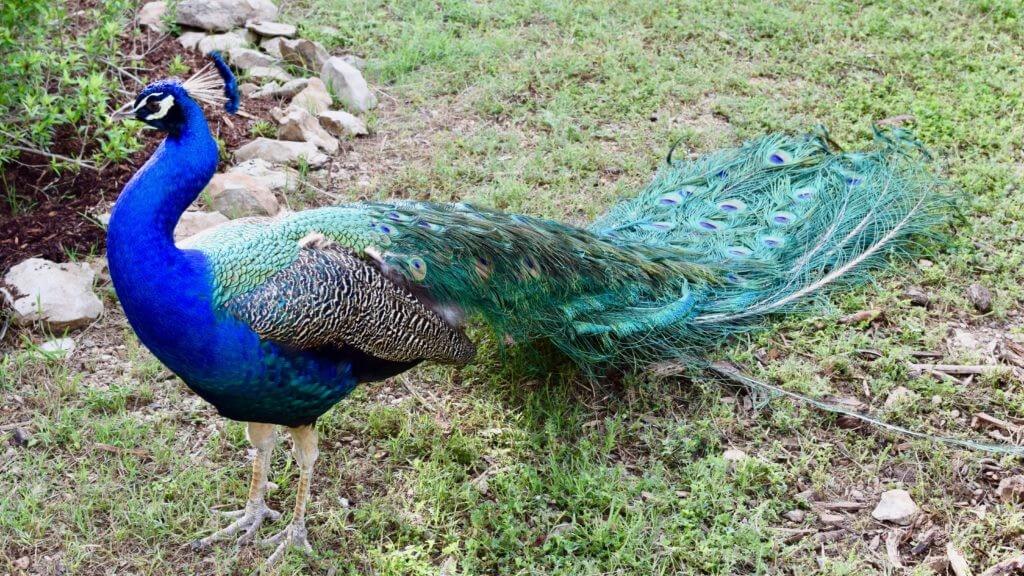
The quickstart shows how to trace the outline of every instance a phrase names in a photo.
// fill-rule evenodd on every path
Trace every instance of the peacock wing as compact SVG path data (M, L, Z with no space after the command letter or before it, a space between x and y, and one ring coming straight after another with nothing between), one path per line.
M292 262L254 288L227 301L223 306L228 312L245 322L262 338L302 349L346 344L379 358L394 361L427 360L463 364L471 360L475 353L474 346L459 328L451 325L402 286L390 280L372 264L339 247L303 247Z

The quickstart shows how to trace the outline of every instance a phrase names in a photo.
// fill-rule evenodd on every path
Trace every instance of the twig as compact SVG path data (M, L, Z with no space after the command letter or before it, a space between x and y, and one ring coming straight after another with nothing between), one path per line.
M54 153L39 149L13 144L8 144L9 147L20 151L32 153L50 158L67 162L98 172L98 168L86 161Z
M901 531L897 530L892 530L887 533L885 541L887 556L893 567L897 569L902 569L903 567L899 551L899 543L901 535Z
M909 368L921 372L938 372L949 375L982 375L989 374L999 369L999 367L994 365L963 365L941 364L924 364L912 363Z
M14 429L30 425L33 421L23 421L21 422L17 422L8 424L0 425L0 431L5 431Z

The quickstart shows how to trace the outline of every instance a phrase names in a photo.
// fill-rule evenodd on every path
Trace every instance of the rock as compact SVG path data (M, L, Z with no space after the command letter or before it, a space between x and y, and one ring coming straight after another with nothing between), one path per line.
M20 427L16 427L12 432L10 439L11 444L17 447L24 447L28 446L32 439L32 435L26 430ZM28 562L22 563L24 568L28 568ZM22 558L27 560L27 556Z
M920 510L911 497L908 491L900 489L894 489L883 493L878 504L872 512L872 517L880 521L889 521L899 525L909 525L914 519Z
M823 512L819 514L819 519L823 524L831 526L841 524L845 521L845 517L842 515L829 512Z
M349 111L356 113L363 113L377 106L377 99L370 90L360 71L340 57L331 57L324 65L321 70L321 79L334 90L334 92Z
M207 35L198 41L197 48L204 55L214 51L223 53L227 53L236 48L244 47L247 42L244 37L234 32L230 32L222 34L215 34Z
M746 453L738 449L732 448L725 451L722 456L725 461L732 463L738 462L748 457Z
M292 81L292 76L279 67L275 66L256 66L247 70L247 74L248 78L256 80L270 80L284 82Z
M86 325L98 318L103 310L103 305L92 289L95 272L85 263L71 263L59 264L39 258L31 258L12 267L4 277L3 282L10 297L16 324L24 326L43 321L51 331L57 332Z
M246 27L258 35L265 37L284 37L291 38L296 35L297 29L294 25L264 20L255 19L247 22Z
M278 60L271 56L260 51L249 48L240 47L236 47L229 50L227 54L229 62L238 69L243 70L249 70L256 67L266 67L273 66L278 63Z
M340 57L347 63L361 71L365 69L366 63L365 59L355 55L349 54Z
M328 109L332 103L332 98L325 85L319 78L309 78L307 86L292 98L290 105L304 109L314 115L318 115Z
M225 31L244 24L248 21L256 19L273 20L278 14L277 7L269 0L181 0L177 3L176 14L176 21L180 24L211 31Z
M338 137L343 137L363 135L369 134L365 121L345 111L337 111L327 110L318 115L319 122L328 132Z
M60 356L67 356L74 352L75 348L75 341L71 338L58 338L44 342L44 343L39 346L39 350L47 355Z
M206 230L220 225L230 220L219 212L210 212L190 211L183 214L175 228L174 233L174 238L176 242L189 238Z
M286 61L314 71L320 70L328 59L329 55L322 45L316 42L306 39L282 39L279 45L282 59Z
M271 191L256 180L246 175L238 173L220 173L214 175L204 192L212 207L229 218L236 218L248 216L271 216L276 214L280 209L277 199Z
M166 13L167 7L166 2L162 1L155 1L144 4L140 9L138 13L138 22L140 27L146 28L153 32L162 33L166 31L164 25L163 18Z
M1016 475L1001 479L996 492L1000 500L1004 503L1024 503L1024 475Z
M260 90L260 86L256 84L250 82L246 82L239 85L238 88L242 96L248 98Z
M275 58L281 58L282 54L280 48L280 44L283 38L279 37L264 39L260 43L260 48Z
M311 142L324 151L331 154L336 153L339 147L339 141L321 127L318 120L305 109L295 106L290 106L283 111L278 108L271 109L271 114L279 123L278 137L283 140Z
M298 179L293 170L276 168L264 160L256 158L239 164L228 170L229 173L238 173L246 175L256 180L273 192L285 191L294 189Z
M916 401L919 397L917 393L903 386L899 386L892 390L889 394L884 403L885 407L890 408L897 405L905 405Z
M258 158L274 164L298 166L303 158L308 165L313 168L321 167L328 161L328 157L317 149L316 145L308 142L294 142L278 140L261 137L238 148L235 152L235 159L241 162Z
M966 293L967 298L978 312L984 314L992 311L992 295L989 289L979 284L975 283L970 285Z
M791 510L783 514L783 517L792 522L797 523L802 523L805 518L805 514L802 510L794 509L796 510Z
M908 287L903 293L902 297L913 305L927 308L931 303L931 296L926 292L920 288L916 287Z
M178 38L179 44L186 49L192 50L193 49L197 49L199 42L207 36L207 34L200 32L189 31L181 34Z
M298 78L287 82L282 85L275 82L271 82L252 94L252 98L292 98L308 86L310 79L302 78Z

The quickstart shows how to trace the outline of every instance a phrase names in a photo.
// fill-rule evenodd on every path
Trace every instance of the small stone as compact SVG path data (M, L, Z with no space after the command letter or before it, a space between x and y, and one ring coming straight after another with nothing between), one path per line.
M294 189L297 185L298 177L294 172L289 169L275 167L264 160L257 158L239 164L229 169L228 173L240 173L251 177L273 192L282 192Z
M966 293L967 298L978 312L984 314L992 311L992 295L989 289L979 284L975 283L970 285Z
M177 3L176 12L176 20L179 24L211 31L225 31L242 25L252 19L273 20L278 14L277 7L269 0L181 0Z
M338 152L339 142L325 130L321 126L318 120L305 109L295 106L290 106L283 111L278 108L271 109L271 114L279 123L278 137L283 140L300 141L310 142L326 152L332 154Z
M69 263L59 264L39 258L31 258L12 267L3 278L4 292L9 295L14 313L14 321L23 327L38 322L44 322L52 332L84 326L97 319L103 310L103 305L92 289L95 273L86 263Z
M725 461L732 463L738 462L747 458L747 454L741 450L733 448L730 448L725 451L722 456Z
M281 39L280 46L281 57L287 62L315 71L322 69L329 56L326 50L319 43L306 39Z
M928 269L934 266L933 262L927 259L919 259L918 262L918 266L922 269Z
M227 217L218 212L187 211L183 214L176 225L174 232L174 238L176 242L190 238L206 230L213 228L229 221Z
M251 20L246 23L247 28L260 36L267 37L284 37L291 38L295 36L297 32L296 26L289 24L255 19Z
M243 97L249 98L261 88L258 85L250 82L245 82L238 86L239 91Z
M886 398L884 405L888 408L898 405L908 404L916 401L919 397L917 393L903 386L899 386L892 390Z
M178 42L183 48L191 50L197 49L199 42L205 38L207 34L201 32L189 31L181 34L178 38Z
M45 354L59 357L68 356L74 352L76 345L74 339L65 337L51 340L45 342L39 346L39 350Z
M903 298L908 301L913 305L926 308L930 306L931 302L931 296L926 292L920 288L916 287L908 287L903 294Z
M280 37L276 37L263 40L260 43L260 48L272 56L280 59L282 55L280 48L280 42L284 39Z
M23 428L17 427L12 432L10 440L11 444L16 447L23 447L28 446L32 438L31 434Z
M318 149L314 144L307 142L293 142L260 137L242 146L235 151L235 158L241 162L257 158L262 159L270 163L275 164L298 166L303 158L310 168L317 168L326 164L329 158Z
M1024 503L1024 475L1016 475L1001 479L996 492L1002 503Z
M235 47L228 51L228 59L231 65L240 70L246 71L259 66L268 67L273 66L279 61L271 56L260 51L248 48L240 47Z
M226 53L235 48L244 47L246 44L246 39L237 33L231 32L226 33L206 35L198 42L197 47L199 51L205 55L215 51L223 53Z
M832 513L828 512L823 512L819 515L819 519L823 524L831 526L841 524L845 521L845 517L839 514Z
M317 115L329 109L332 103L332 98L325 85L319 78L310 78L306 87L292 98L290 105L304 109L308 111L312 114Z
M339 111L327 110L319 114L318 118L322 126L330 133L340 138L344 137L364 135L368 134L368 130L365 122L361 119L345 111Z
M919 508L905 489L894 489L883 493L878 504L872 512L872 517L880 521L889 521L899 525L909 525L919 512Z
M283 82L291 81L293 77L281 68L276 66L256 66L247 70L247 76L251 79L264 81L269 80Z
M350 502L347 498L343 497L339 497L339 505L343 508L349 508L350 506Z
M783 517L792 522L797 523L802 523L806 517L804 511L797 509L791 510L783 514Z
M340 57L332 57L325 62L321 70L321 79L334 90L340 100L350 112L359 113L364 113L377 106L377 99L370 90L360 71Z
M236 218L248 216L271 216L276 214L280 209L277 199L270 190L251 177L237 173L221 173L213 176L203 193L209 200L211 206L228 218Z
M165 28L163 18L166 13L167 7L166 2L162 1L155 1L144 4L140 9L138 13L138 22L140 27L146 28L153 32L160 33L165 32Z
M256 98L292 98L302 91L308 86L310 79L302 78L289 81L282 85L275 82L269 83L257 91L253 93L251 97Z

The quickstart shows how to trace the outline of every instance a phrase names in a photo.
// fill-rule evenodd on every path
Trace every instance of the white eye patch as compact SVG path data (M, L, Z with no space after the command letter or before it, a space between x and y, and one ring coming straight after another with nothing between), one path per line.
M163 96L162 99L156 101L160 108L155 111L151 112L147 115L146 120L157 120L165 117L174 104L174 96L169 94L165 96L161 93L157 92L149 95L135 106L134 110L137 111L146 105L147 109L150 102L159 97Z

